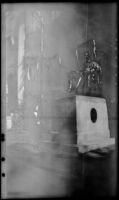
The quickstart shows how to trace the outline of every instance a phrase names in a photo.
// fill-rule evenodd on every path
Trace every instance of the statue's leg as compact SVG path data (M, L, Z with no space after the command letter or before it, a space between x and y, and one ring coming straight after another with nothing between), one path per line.
M72 88L72 81L70 81L72 80L68 81L68 92L71 92Z

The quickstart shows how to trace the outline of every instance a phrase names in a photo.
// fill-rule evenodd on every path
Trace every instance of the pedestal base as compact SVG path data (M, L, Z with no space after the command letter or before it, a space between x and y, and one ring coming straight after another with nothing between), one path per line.
M110 132L109 127L108 116L106 100L103 98L94 97L84 96L78 95L80 96L76 96L76 103L77 123L77 143L79 151L79 152L84 153L90 151L107 147L111 146L115 144L115 138L110 138Z
M81 140L78 144L78 150L80 153L84 153L94 150L104 148L108 148L108 149L113 146L115 145L115 138L110 138L106 139L100 138L102 139L92 140Z

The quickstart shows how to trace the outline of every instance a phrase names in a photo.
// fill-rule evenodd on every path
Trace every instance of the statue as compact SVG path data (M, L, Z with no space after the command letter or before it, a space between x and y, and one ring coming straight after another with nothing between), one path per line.
M87 55L88 59L86 63L85 74L86 78L87 76L86 82L87 80L88 93L94 95L99 93L100 92L102 80L101 81L102 77L102 71L101 66L95 61L97 60L91 60L88 54Z
M96 52L95 41L93 41L94 45L93 54L94 52L94 58L92 59L87 51L86 53L85 51L85 62L83 68L83 69L76 71L72 71L69 73L68 84L68 91L77 94L81 94L96 95L101 95L101 91L102 77L102 71L101 67L96 60Z

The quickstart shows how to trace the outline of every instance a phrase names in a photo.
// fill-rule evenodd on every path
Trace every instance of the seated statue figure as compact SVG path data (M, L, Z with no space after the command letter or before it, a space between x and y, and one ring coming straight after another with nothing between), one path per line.
M88 59L88 63L87 61L85 71L87 78L88 93L91 95L95 95L100 93L102 81L102 70L100 65L94 60Z
M82 70L76 71L72 71L69 73L68 84L68 91L71 92L75 92L73 93L78 94L99 95L101 92L102 74L102 70L100 65L95 61L97 60L91 60L90 56L89 56L88 52L86 52L85 57L85 63Z

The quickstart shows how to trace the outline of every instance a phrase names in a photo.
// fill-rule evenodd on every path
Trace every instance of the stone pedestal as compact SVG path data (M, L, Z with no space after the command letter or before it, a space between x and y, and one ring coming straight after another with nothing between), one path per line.
M115 139L114 138L110 138L110 133L109 129L108 116L106 101L104 98L91 97L85 96L76 96L76 105L77 125L77 143L79 151L80 152L85 152L99 148L108 147L106 146L112 145L115 143Z

